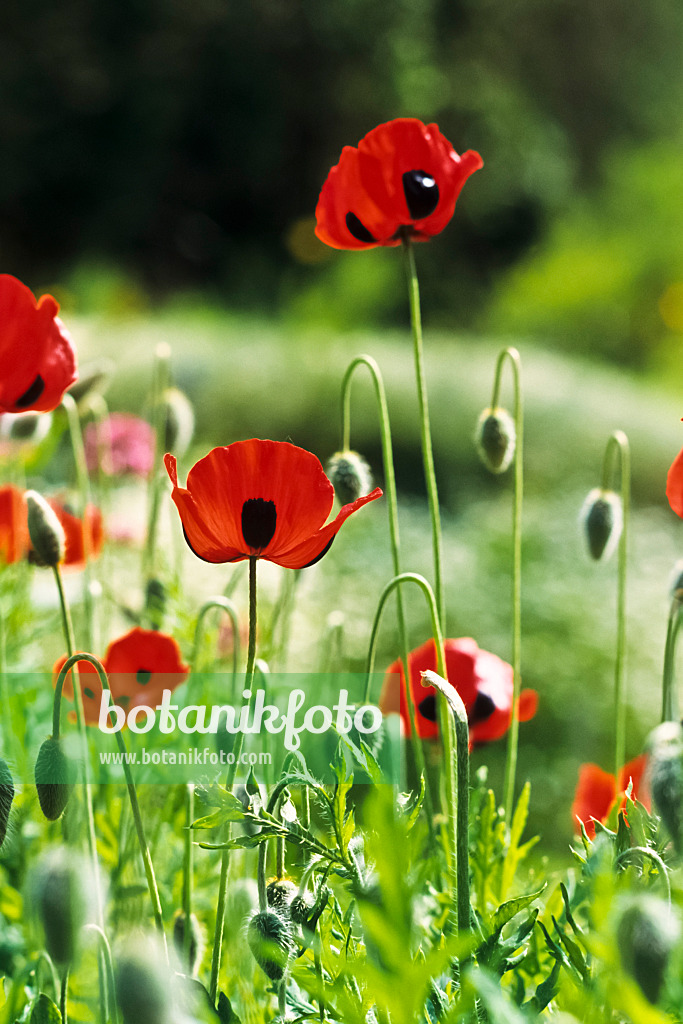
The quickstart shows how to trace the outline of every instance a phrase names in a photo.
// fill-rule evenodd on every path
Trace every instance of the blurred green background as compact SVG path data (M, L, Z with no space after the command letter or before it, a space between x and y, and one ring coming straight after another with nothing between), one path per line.
M615 566L592 566L583 555L576 517L586 491L598 484L604 444L613 428L625 429L633 443L635 518L631 545L628 757L657 720L669 573L681 550L680 524L664 501L665 471L681 445L680 367L683 326L683 71L683 4L675 0L391 0L120 0L8 2L0 10L0 248L3 270L58 296L83 362L106 353L117 360L109 405L138 412L144 405L156 343L171 343L175 381L194 401L197 417L196 457L212 445L254 435L293 440L324 458L339 445L339 383L348 361L361 350L373 354L385 372L393 423L407 567L431 573L404 280L396 250L341 253L326 249L313 235L313 210L329 167L377 123L401 115L436 121L457 150L478 149L486 164L464 188L451 226L416 252L421 283L437 469L444 512L451 635L473 635L482 646L509 658L509 477L492 478L479 466L471 439L478 413L489 401L496 352L510 342L522 350L527 411L524 683L541 692L539 716L522 729L522 770L534 779L534 825L561 850L570 836L569 805L579 761L594 760L611 769L611 693ZM348 524L322 564L306 574L291 655L309 670L329 612L344 610L348 663L360 667L376 598L391 572L383 509L371 507ZM380 449L369 384L355 384L352 443L367 455L381 484ZM409 613L415 645L426 636L427 616L416 598ZM381 665L396 657L395 628L389 617L382 642ZM502 750L476 752L499 780Z

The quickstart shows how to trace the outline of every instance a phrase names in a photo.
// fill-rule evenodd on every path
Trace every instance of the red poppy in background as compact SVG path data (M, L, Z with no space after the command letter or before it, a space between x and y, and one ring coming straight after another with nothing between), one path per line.
M48 499L49 504L56 514L64 531L66 542L63 566L81 570L86 564L86 537L88 548L88 559L92 560L99 556L103 542L103 523L101 511L96 506L87 505L83 520L72 514L68 507L55 499Z
M435 124L425 125L415 118L400 118L377 126L362 139L357 147L345 146L338 164L330 170L316 208L316 235L329 246L340 249L366 249L380 245L394 246L402 242L403 228L413 240L423 241L441 232L453 216L456 200L467 178L484 164L478 153L469 150L460 157Z
M143 704L154 708L161 702L163 689L173 690L188 678L190 669L183 661L177 642L169 635L136 627L109 645L102 661L108 677L114 703L124 708L126 713L132 708ZM98 725L103 692L96 669L88 662L79 662L78 666L86 724ZM73 699L72 675L70 671L64 682L63 693L69 699ZM54 682L67 658L63 657L53 666Z
M286 442L252 439L213 449L189 471L186 489L178 486L176 459L168 453L165 457L165 464L173 485L172 497L178 509L188 545L199 558L212 563L236 562L255 556L289 568L299 569L313 564L326 553L343 522L360 507L382 495L379 488L343 507L331 523L323 526L333 506L334 490L319 461L313 454Z
M28 551L30 546L27 517L27 508L23 492L12 485L0 486L0 563L13 563L23 558Z
M683 449L681 449L671 466L668 473L666 493L670 505L672 509L679 517L683 518Z
M572 807L572 816L577 832L580 828L579 821L583 822L588 836L593 839L595 832L595 820L602 822L606 821L617 799L621 797L619 809L623 811L626 801L624 794L631 779L633 783L632 797L639 800L650 811L650 800L644 780L644 775L647 764L647 756L642 754L629 762L620 770L618 784L613 774L604 771L598 765L591 763L584 764L580 767L579 778Z
M470 731L470 745L474 746L500 738L510 726L512 712L513 668L495 655L479 648L472 638L446 639L444 643L447 679L460 695L467 712ZM423 686L421 680L423 671L437 671L436 647L432 638L409 654L409 667L411 692L416 709L416 723L418 735L422 738L435 738L438 734L436 695L436 688ZM395 712L400 713L406 736L411 734L402 666L399 658L390 666L386 673L379 705L384 714ZM519 717L522 722L533 718L537 709L538 698L535 690L527 689L521 692L519 700ZM398 679L401 687L399 697Z
M15 277L1 273L0 278L0 412L49 411L57 407L68 387L77 380L76 353L72 340L58 317L59 305L51 295L45 295L36 301L31 291Z

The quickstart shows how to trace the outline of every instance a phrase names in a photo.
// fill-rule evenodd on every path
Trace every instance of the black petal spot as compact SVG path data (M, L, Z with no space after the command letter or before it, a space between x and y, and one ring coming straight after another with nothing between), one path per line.
M362 223L358 217L353 212L347 212L345 219L346 225L351 235L359 241L365 243L374 243L376 240L366 227Z
M479 692L474 702L469 711L468 718L470 726L476 724L486 721L492 715L496 708L495 703L491 697L485 693Z
M309 562L300 568L306 568L311 566L317 563L330 549L334 539L334 534L329 541L323 548L318 555L317 555Z
M431 722L436 722L436 698L434 694L429 694L418 704L418 710L422 717Z
M25 408L35 403L43 393L45 389L45 382L39 373L33 382L27 390L16 400L15 404L16 408L20 409Z
M242 534L247 545L253 550L257 551L265 549L275 534L277 519L275 502L259 498L245 500L242 509L241 520Z
M152 674L151 672L145 669L139 669L136 673L136 681L139 685L144 686L149 682Z
M412 170L402 174L403 189L410 214L412 219L419 220L427 217L435 211L439 201L439 190L434 178L423 170Z

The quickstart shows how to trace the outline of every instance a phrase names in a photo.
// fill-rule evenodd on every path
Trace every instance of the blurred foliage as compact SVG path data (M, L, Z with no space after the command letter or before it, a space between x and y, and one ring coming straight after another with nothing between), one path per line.
M438 121L457 149L480 150L487 167L466 186L452 228L420 253L425 304L443 327L472 322L488 302L491 287L532 247L539 243L544 274L555 285L544 308L545 283L527 287L529 313L504 297L496 308L526 328L546 330L556 313L574 312L579 298L555 294L558 271L566 291L567 266L584 268L573 276L575 292L587 280L581 315L564 318L559 329L623 359L637 357L665 328L645 324L675 269L664 268L667 251L657 249L659 219L622 217L623 201L646 186L644 166L628 152L670 137L683 101L680 65L683 13L679 0L654 0L636 7L625 0L397 0L389 5L360 0L323 4L316 0L251 0L243 4L201 0L137 0L22 4L9 0L0 10L0 132L4 145L0 177L0 229L4 265L36 287L66 278L71 267L113 266L121 279L139 281L154 297L200 286L239 306L286 313L296 323L388 322L403 311L402 282L391 253L333 254L313 239L311 220L320 185L344 144L353 144L376 123L402 114ZM662 218L677 175L654 162L651 186ZM614 227L599 254L600 274L592 274L594 237L605 223ZM592 200L574 210L575 199L588 189ZM603 274L617 249L617 266L608 280ZM619 249L617 224L631 240Z

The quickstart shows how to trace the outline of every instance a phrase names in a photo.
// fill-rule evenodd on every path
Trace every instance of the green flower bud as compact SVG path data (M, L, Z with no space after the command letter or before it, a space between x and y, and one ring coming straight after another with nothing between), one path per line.
M315 905L311 899L301 894L297 894L291 902L289 907L289 911L291 918L294 923L302 926L307 924L310 915Z
M48 820L57 820L63 812L68 802L75 780L75 772L72 764L62 748L60 740L50 737L42 743L35 765L35 780L38 797L42 812Z
M30 490L25 493L28 510L28 528L33 550L32 562L44 567L55 567L64 560L66 543L64 530L55 512L41 495L35 491Z
M596 560L608 560L614 551L621 535L623 522L621 497L613 491L595 488L587 496L580 513L580 521L583 527L591 557Z
M144 944L135 944L118 960L115 972L115 984L116 996L123 1020L123 1024L166 1024L174 1018L172 1010L170 973L164 969L165 958L161 950L157 948L154 937L150 936Z
M656 809L672 838L676 850L680 853L683 845L683 729L678 722L664 722L653 730L647 740L649 785L652 798Z
M8 766L4 759L0 758L0 849L6 836L11 807L15 791L12 776Z
M251 951L258 964L272 981L281 981L294 956L295 947L289 923L275 911L261 911L254 916L249 923L247 937Z
M175 916L173 928L173 943L184 970L192 976L196 976L203 954L204 942L200 924L195 914L190 914L189 927L189 947L186 954L186 946L187 918L184 911L179 910Z
M0 416L0 438L19 444L37 445L46 437L49 432L52 421L52 413L45 413L27 412L25 413L7 414Z
M510 465L514 457L516 446L516 430L514 420L505 409L498 407L494 409L487 408L481 414L478 421L475 437L475 443L480 457L485 466L493 473L499 474L505 472Z
M193 438L195 425L195 418L192 405L186 395L177 388L172 387L165 390L162 400L165 407L165 434L164 438L165 450L181 458L186 452Z
M369 465L363 457L355 451L348 450L343 452L337 452L330 459L327 466L327 474L332 483L337 497L342 505L349 504L370 492L372 488L372 478Z
M679 605L683 604L683 559L676 562L673 568L669 591L671 602L676 601Z
M34 881L35 902L45 935L45 948L56 965L63 968L73 963L78 952L80 933L88 915L88 870L72 849L61 847L49 852L39 864Z
M650 1003L656 1003L659 998L670 956L681 935L680 923L669 904L653 896L641 896L629 905L621 914L617 927L617 942L624 970L633 977Z
M289 906L292 900L296 895L298 891L297 887L294 883L287 879L274 879L268 883L266 890L266 896L268 905L271 909L281 911Z

